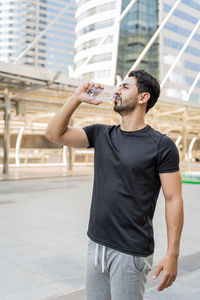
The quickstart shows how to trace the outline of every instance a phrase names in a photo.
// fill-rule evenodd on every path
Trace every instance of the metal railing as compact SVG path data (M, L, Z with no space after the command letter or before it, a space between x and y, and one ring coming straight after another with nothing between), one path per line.
M69 165L69 148L67 149L66 154L66 163L63 162L63 148L55 149L40 149L24 148L20 148L19 157L19 164L16 163L16 159L15 148L11 148L9 156L9 164L12 168L16 166L18 167L41 166L52 166ZM88 166L94 164L94 150L80 149L72 149L72 164L75 166ZM0 166L4 165L3 164L3 150L1 147L0 152Z
M182 182L185 183L193 183L200 184L200 161L195 163L193 162L182 162L180 163L180 167L182 178Z
M20 167L43 166L65 166L63 165L69 166L69 161L70 157L69 153L69 149L67 146L66 157L66 163L63 162L63 148L55 149L29 149L21 148L19 156L19 164L16 164L15 155L15 148L10 148L9 165L12 167ZM200 183L200 161L192 162L186 162L180 161L180 169L183 183ZM92 166L94 163L94 149L75 149L71 148L71 154L72 166ZM0 149L0 166L4 165L3 164L3 149Z

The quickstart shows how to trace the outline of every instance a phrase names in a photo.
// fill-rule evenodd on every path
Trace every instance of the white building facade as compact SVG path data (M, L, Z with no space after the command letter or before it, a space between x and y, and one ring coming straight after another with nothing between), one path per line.
M157 27L158 27L158 17L157 0L148 1L144 0L136 1L135 5L128 12L121 22L119 22L119 16L132 0L104 0L98 3L94 0L76 0L76 26L75 30L76 36L75 47L76 51L75 58L75 76L88 80L97 80L102 83L112 85L116 83L116 74L123 78L131 67ZM159 68L158 63L158 41L156 41L150 50L148 54L141 63L140 67L145 69L152 68L154 75L158 77ZM104 37L105 41L99 45L99 44Z
M74 57L74 43L75 37L74 33L75 21L75 8L73 1L67 0L14 0L10 1L0 0L0 61L7 62L14 62L15 60L23 51L46 27L60 12L68 3L72 3L59 19L40 39L27 53L19 62L21 64L26 64L40 67L44 67L62 71L68 72L68 66L73 65Z
M76 25L75 29L76 37L75 46L76 52L75 56L76 76L88 80L94 79L105 84L113 85L115 81L116 64L118 49L119 23L114 26L115 20L119 17L121 10L121 0L103 0L99 2L95 0L88 1L82 0L76 0L76 4L77 8L76 13ZM106 35L107 37L104 43L100 46L96 47ZM93 55L86 65L84 63L90 55ZM108 31L111 34L107 35Z

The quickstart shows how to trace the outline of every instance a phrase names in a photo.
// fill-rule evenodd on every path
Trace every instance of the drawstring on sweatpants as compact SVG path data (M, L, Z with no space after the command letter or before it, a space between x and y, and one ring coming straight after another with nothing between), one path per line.
M99 244L96 244L95 255L95 267L97 267L97 262L98 254Z
M105 253L106 247L104 246L102 246L102 273L104 273L105 267ZM96 244L95 253L95 269L97 266L98 256L99 244Z

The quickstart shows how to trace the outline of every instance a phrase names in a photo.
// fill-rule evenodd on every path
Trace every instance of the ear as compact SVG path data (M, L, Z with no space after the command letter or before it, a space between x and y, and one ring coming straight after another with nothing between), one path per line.
M150 93L149 92L146 92L142 93L139 97L138 103L140 104L144 104L147 103L150 98Z

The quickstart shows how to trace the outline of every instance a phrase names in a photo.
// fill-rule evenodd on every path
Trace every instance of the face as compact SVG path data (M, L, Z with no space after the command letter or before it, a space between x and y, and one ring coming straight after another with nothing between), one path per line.
M113 109L121 115L125 115L133 111L135 108L137 104L138 98L138 90L136 84L137 82L135 77L128 77L123 81L115 92L114 95L118 96L117 97L117 99L115 100Z

